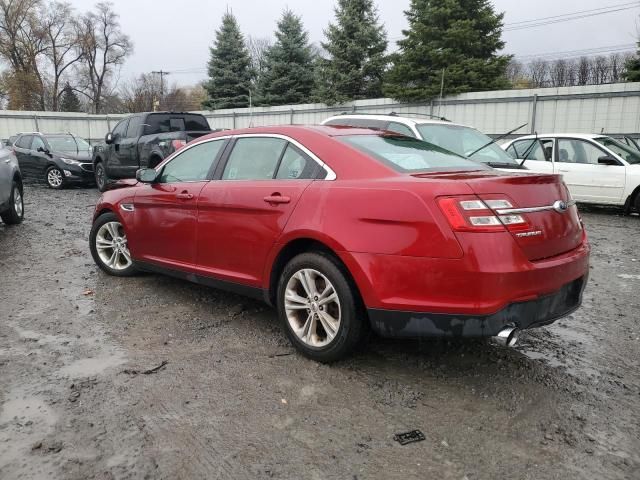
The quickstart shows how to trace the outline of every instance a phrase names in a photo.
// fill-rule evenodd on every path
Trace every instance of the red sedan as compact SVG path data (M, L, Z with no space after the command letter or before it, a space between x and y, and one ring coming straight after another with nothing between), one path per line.
M160 272L261 299L276 307L290 341L307 356L320 361L334 361L352 350L370 327L380 335L399 337L438 336L498 336L505 343L514 343L517 330L549 324L579 307L588 274L589 245L578 212L560 175L499 172L425 142L388 132L339 127L314 127L282 126L220 132L197 139L153 169L139 170L137 180L123 181L104 193L96 208L89 244L96 263L110 275L129 276L140 270Z

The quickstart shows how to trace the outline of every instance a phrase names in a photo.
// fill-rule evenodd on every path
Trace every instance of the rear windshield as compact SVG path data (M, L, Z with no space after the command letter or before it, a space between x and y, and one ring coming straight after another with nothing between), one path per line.
M144 133L145 135L181 131L211 131L210 127L207 121L202 115L192 114L152 114L147 117Z
M640 152L626 145L619 141L609 137L600 137L595 139L595 141L604 146L608 148L621 157L630 164L640 164Z
M46 138L52 151L57 152L77 153L89 151L91 148L88 142L81 138L70 136L47 136Z
M397 171L411 173L432 170L480 170L488 168L430 143L404 136L386 135L382 136L374 135L352 135L337 138L378 160Z

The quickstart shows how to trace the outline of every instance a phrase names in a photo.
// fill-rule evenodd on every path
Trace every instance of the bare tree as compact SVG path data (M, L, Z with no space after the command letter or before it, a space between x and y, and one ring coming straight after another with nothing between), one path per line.
M511 85L516 85L523 79L524 75L524 67L522 63L514 58L512 58L507 66L506 76Z
M572 60L558 59L551 63L549 70L549 77L551 86L555 87L570 86L575 84L575 64Z
M265 69L266 61L266 55L272 44L271 39L264 37L259 38L250 36L247 36L246 45L249 52L251 63L251 67L255 75L254 83L256 83Z
M576 76L576 85L585 85L589 84L590 80L591 72L591 65L590 58L584 56L580 57L577 63Z
M547 61L542 59L534 59L528 66L528 74L530 78L531 83L533 87L542 87L546 86L549 72L549 65Z
M154 102L160 98L160 80L156 75L150 74L143 74L138 77L123 85L120 89L120 96L124 110L128 113L132 113L150 111L154 110Z
M9 65L11 69L11 76L8 82L9 108L25 109L36 109L45 110L45 90L44 79L39 66L40 58L48 48L47 37L39 21L41 5L40 0L0 0L0 55Z
M603 84L609 83L609 62L606 56L597 56L592 59L591 65L591 76L593 83L598 85Z
M73 10L70 4L65 2L54 2L49 5L43 20L43 26L48 39L48 48L45 54L50 63L53 70L51 92L51 107L53 111L58 111L63 88L62 79L67 69L83 58L83 52L79 46L78 26L73 14Z
M101 2L96 5L95 10L84 15L79 22L79 42L82 52L82 66L79 70L83 81L80 90L89 100L93 112L102 113L103 97L111 94L115 86L114 76L117 69L133 51L133 46L128 36L121 31L119 17L113 10L113 5L108 2Z

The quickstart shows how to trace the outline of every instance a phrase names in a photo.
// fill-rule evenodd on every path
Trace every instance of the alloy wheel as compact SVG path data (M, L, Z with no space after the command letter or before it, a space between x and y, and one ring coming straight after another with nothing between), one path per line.
M47 176L47 181L50 186L54 188L58 188L62 185L63 181L63 174L58 168L53 168L48 171Z
M125 233L122 225L118 222L113 221L106 223L100 227L96 235L95 244L96 250L101 261L108 267L114 270L119 271L127 269L132 263Z
M96 181L98 188L102 190L104 188L105 182L105 174L104 169L101 163L98 163L95 168L95 173Z
M22 217L24 209L24 207L22 195L20 189L16 184L14 187L13 197L14 199L14 210L16 215L20 218Z
M311 347L323 347L329 345L335 338L340 327L341 319L341 309L340 300L335 288L326 276L314 269L306 268L298 271L292 275L287 284L284 297L284 307L287 319L293 331L302 342Z

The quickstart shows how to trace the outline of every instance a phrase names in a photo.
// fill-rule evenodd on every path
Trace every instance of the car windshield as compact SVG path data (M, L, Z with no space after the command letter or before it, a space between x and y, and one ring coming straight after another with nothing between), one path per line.
M399 135L351 135L338 138L342 141L369 155L396 170L402 172L416 172L432 170L477 170L486 168L474 162L435 145L416 139Z
M65 152L69 153L86 152L91 149L90 144L85 140L81 138L68 135L63 136L47 136L46 138L52 151L57 152Z
M485 145L487 145L492 139L486 135L472 128L458 125L436 124L418 124L416 126L424 141L428 142L461 155L467 157ZM491 165L497 165L516 166L519 164L512 158L497 144L493 143L478 151L470 158L476 161L482 162Z
M610 137L600 137L595 139L595 141L609 149L622 158L629 164L640 164L640 152L636 151L632 148Z

